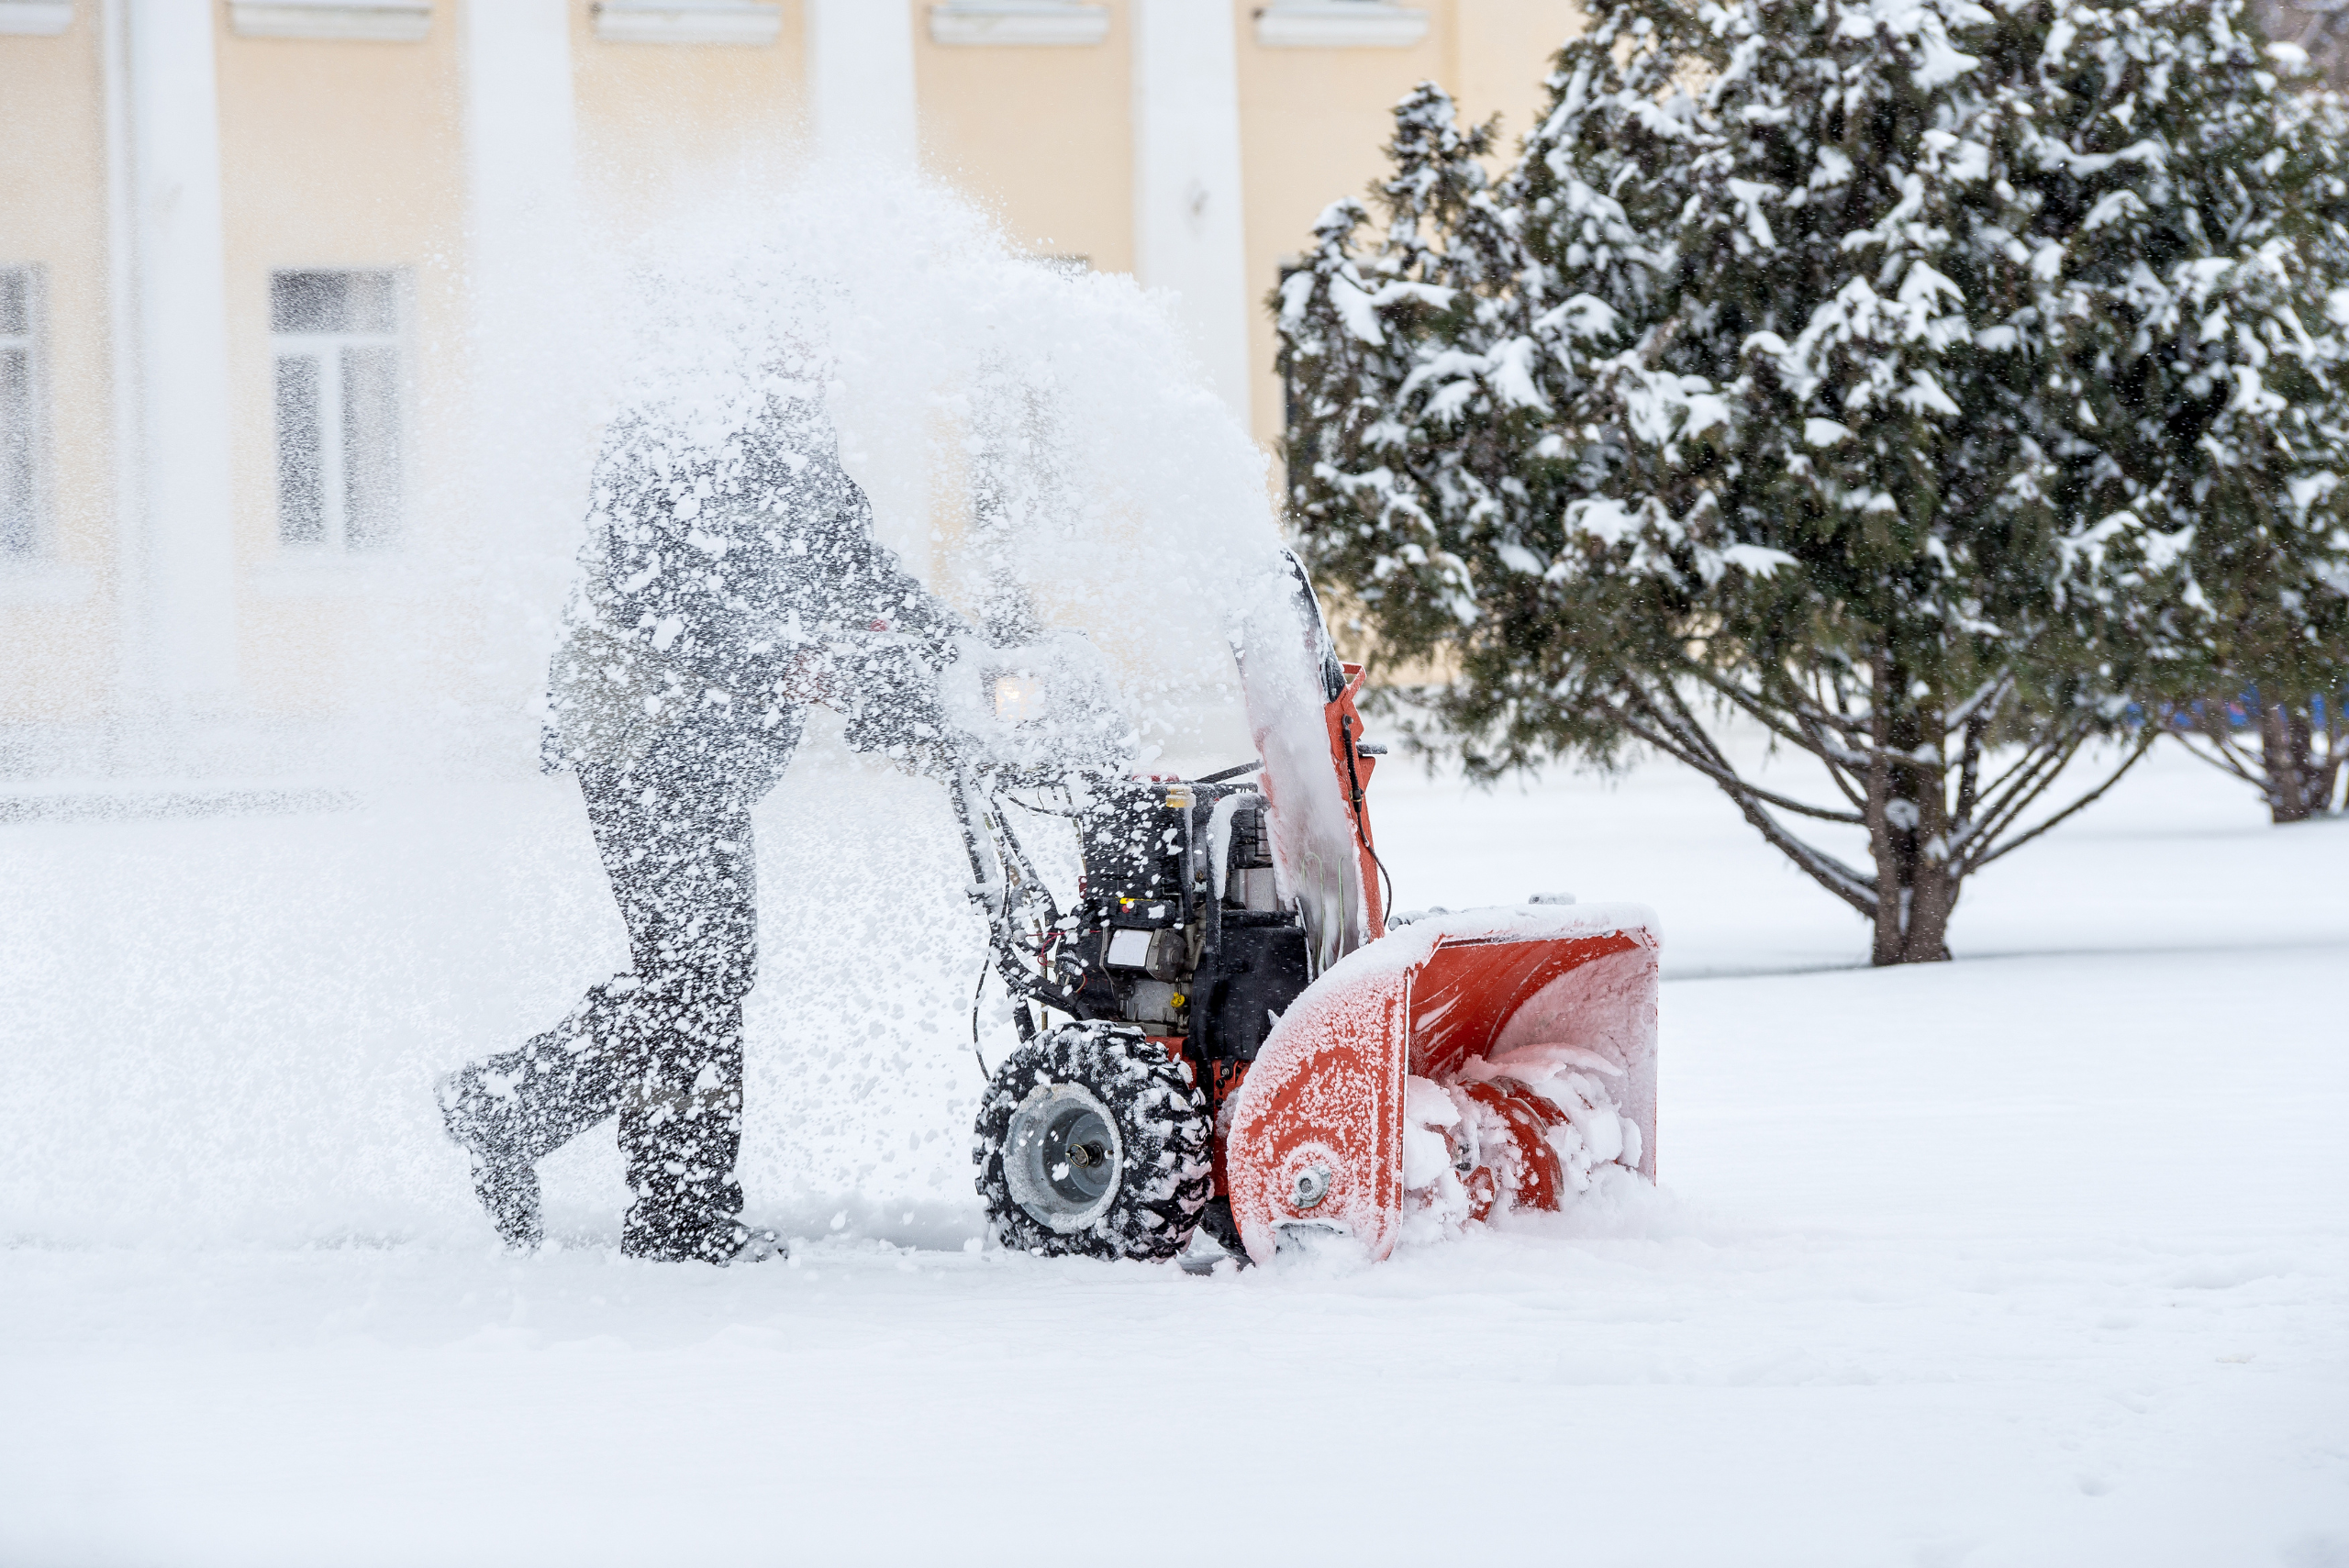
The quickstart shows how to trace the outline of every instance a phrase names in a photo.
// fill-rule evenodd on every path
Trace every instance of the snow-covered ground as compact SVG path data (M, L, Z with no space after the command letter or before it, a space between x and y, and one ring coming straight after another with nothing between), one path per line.
M431 1073L550 1020L618 955L573 798L561 784L448 789L307 817L0 825L0 1563L1293 1562L1568 1562L1611 1564L2349 1564L2349 822L2271 830L2239 785L2164 752L2090 815L1995 869L1965 895L1952 965L1869 973L1858 921L1776 861L1704 785L1664 768L1475 795L1390 767L1375 800L1403 904L1464 906L1553 890L1653 903L1665 929L1660 1189L1614 1188L1577 1210L1355 1269L1324 1264L1211 1277L978 1251L963 1145L978 1073L960 1046L976 951L922 785L810 767L763 813L767 973L753 1011L748 1175L755 1211L801 1236L791 1262L718 1272L618 1259L616 1159L607 1134L550 1162L559 1248L520 1262L495 1254L423 1097Z

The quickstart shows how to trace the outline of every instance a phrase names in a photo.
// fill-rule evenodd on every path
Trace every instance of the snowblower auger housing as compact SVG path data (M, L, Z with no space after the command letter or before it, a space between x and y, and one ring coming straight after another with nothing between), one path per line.
M1609 1163L1654 1178L1656 935L1644 907L1545 903L1387 921L1365 792L1382 750L1363 738L1360 667L1337 661L1301 570L1293 609L1307 647L1305 694L1279 686L1282 661L1260 654L1241 662L1260 762L1196 780L963 766L952 782L998 973L1014 997L1023 1044L995 1071L974 1140L980 1188L999 1240L1034 1252L1171 1258L1201 1224L1228 1250L1264 1262L1286 1244L1335 1234L1383 1259L1418 1218L1435 1227L1480 1221L1505 1208L1558 1208ZM1001 808L1006 786L1069 784L1083 868L1074 909L1061 912ZM1067 1021L1041 1028L1027 1003Z

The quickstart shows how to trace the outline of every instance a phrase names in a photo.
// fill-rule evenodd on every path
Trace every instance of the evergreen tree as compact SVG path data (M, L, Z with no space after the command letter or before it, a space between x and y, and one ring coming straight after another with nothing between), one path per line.
M1598 0L1589 32L1557 55L1546 115L1510 172L1487 186L1476 161L1490 133L1457 133L1442 95L1423 87L1399 109L1383 238L1364 243L1364 211L1341 203L1278 300L1293 396L1292 507L1308 561L1358 599L1387 657L1446 660L1459 677L1425 695L1441 730L1483 774L1640 741L1705 773L1775 846L1872 921L1876 962L1946 958L1946 925L1965 879L2099 797L2160 733L2143 710L2213 678L2221 599L2251 584L2349 582L2332 469L2342 436L2341 341L2326 296L2342 283L2337 161L2231 0L2103 9L2065 0ZM1837 805L1763 789L1722 749L1718 721L1735 714L1820 762ZM1864 828L1872 863L1850 866L1797 831L1800 817ZM2100 738L2120 741L2117 758L2066 799L2055 781Z
M2349 711L2344 711L2344 689L2273 699L2277 686L2247 689L2239 699L2220 694L2171 709L2170 721L2190 752L2255 788L2277 826L2308 820L2332 811L2349 755Z

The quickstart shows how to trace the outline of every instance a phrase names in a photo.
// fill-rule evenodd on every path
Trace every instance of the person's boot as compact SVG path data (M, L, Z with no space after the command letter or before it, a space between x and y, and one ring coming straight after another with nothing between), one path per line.
M640 1202L624 1217L621 1247L622 1255L651 1262L702 1262L719 1266L787 1257L787 1246L775 1231L749 1226L729 1217L691 1228L664 1222L662 1218L647 1216Z
M507 1250L521 1252L534 1251L543 1240L540 1190L534 1166L526 1161L499 1160L471 1149L474 1192Z
M788 1258L787 1246L774 1230L749 1227L738 1221L722 1226L706 1235L695 1254L702 1260L722 1267L740 1262L752 1262Z
M535 1251L543 1240L540 1189L533 1162L507 1150L471 1106L463 1072L444 1077L435 1088L447 1133L469 1156L474 1190L502 1242L509 1251Z

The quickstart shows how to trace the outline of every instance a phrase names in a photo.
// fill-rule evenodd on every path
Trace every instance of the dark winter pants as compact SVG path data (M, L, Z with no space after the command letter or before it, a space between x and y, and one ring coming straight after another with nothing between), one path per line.
M584 766L579 774L595 840L628 930L632 970L592 989L564 1022L512 1051L471 1065L457 1075L447 1100L451 1130L495 1167L487 1179L514 1184L536 1213L535 1162L615 1112L633 1202L623 1223L623 1250L661 1259L726 1256L743 1196L734 1173L741 1123L742 1000L756 976L755 870L750 809L779 776L790 751L787 737L739 738L691 723L668 732L646 759L621 768Z

